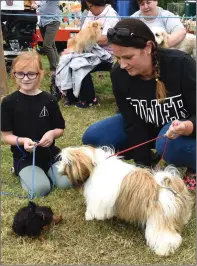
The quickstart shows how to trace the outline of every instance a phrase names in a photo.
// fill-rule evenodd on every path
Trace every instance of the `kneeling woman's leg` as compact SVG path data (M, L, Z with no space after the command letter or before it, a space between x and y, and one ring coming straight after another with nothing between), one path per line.
M172 164L173 164L178 167L185 167L189 168L194 172L196 172L196 139L188 136L181 136L176 139L169 139L167 144L165 153L164 154L164 159L167 163ZM156 149L159 154L162 155L163 153L166 141L166 138L161 138L156 141ZM159 134L160 135L164 135L168 129L170 125L171 124L166 124L161 130Z
M51 166L47 173L53 183L54 184L58 187L62 189L70 188L72 186L67 176L65 175L60 175L57 170L57 166L58 162L57 162L52 165L53 170L52 171Z
M124 129L124 125L123 118L121 114L117 114L117 115L110 117L109 117L94 124L89 127L85 132L83 136L82 141L84 145L92 145L96 147L103 146L113 146L116 150L120 150L124 149L128 146L127 141L127 137Z
M36 166L35 165L33 170L31 165L25 167L19 171L19 175L21 183L22 186L24 190L28 191L30 194L30 191L34 191L32 192L37 196L43 196L49 193L51 189L50 183L49 179L45 173L40 167ZM34 178L32 181L32 174L34 170Z

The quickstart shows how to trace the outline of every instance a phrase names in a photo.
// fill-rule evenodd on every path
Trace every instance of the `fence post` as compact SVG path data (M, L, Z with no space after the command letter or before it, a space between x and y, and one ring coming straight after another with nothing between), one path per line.
M7 86L7 78L5 62L4 57L3 42L3 38L1 24L0 27L0 97L4 96L8 94L9 94L9 92Z

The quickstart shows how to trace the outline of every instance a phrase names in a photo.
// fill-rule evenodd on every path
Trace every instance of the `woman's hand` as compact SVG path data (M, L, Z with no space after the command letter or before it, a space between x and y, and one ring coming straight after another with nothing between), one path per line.
M72 50L69 48L65 49L64 50L61 54L62 55L72 53Z
M33 141L29 138L24 138L23 143L24 141L24 149L28 152L32 152L35 145L37 145L37 143Z
M185 136L189 136L193 131L193 123L190 121L189 120L185 121L174 120L166 133L166 136L171 139L175 139L182 135Z
M51 145L53 142L55 136L54 135L54 130L49 130L51 131L46 132L41 139L38 144L38 146L44 147L48 147L51 146Z

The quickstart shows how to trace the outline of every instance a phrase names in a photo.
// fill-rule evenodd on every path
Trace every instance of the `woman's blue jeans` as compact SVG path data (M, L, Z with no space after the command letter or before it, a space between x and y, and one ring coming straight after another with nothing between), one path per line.
M117 150L122 150L130 147L127 145L127 137L126 133L124 129L124 125L123 118L121 114L117 114L117 115L107 118L96 123L90 126L86 131L83 136L82 140L84 145L92 145L96 147L101 146L113 146ZM174 140L169 139L167 145L166 150L164 154L164 159L168 164L172 164L178 167L185 167L189 168L196 173L196 139L191 137L181 136ZM156 141L156 150L161 156L163 153L166 141L166 138L161 138ZM169 127L171 123L164 126L159 133L158 136L165 134Z

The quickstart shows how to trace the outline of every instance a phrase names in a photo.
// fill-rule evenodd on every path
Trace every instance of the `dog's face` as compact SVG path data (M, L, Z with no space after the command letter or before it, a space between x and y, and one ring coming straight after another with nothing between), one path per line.
M89 32L90 35L94 35L99 37L101 35L102 25L99 21L92 21L94 22L89 22L87 28Z
M155 39L157 43L160 47L166 47L167 43L167 35L168 35L166 31L163 28L159 27L152 27L151 30L153 33L155 37Z
M88 178L92 172L95 165L94 154L95 156L95 150L93 147L87 146L84 146L80 147L70 147L63 149L61 153L60 154L60 158L61 158L57 167L59 173L67 175L69 179L73 186L79 186L83 184Z

